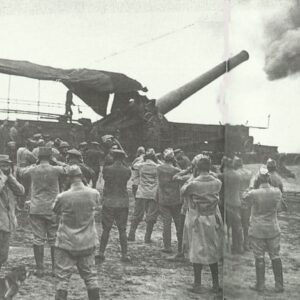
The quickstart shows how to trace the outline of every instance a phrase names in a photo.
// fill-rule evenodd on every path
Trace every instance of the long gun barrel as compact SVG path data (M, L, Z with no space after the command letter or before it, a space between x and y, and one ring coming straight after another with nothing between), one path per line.
M156 100L156 105L160 113L165 114L169 112L182 103L186 99L210 83L225 73L230 71L237 66L242 63L249 59L249 55L247 51L241 51L240 53L234 56L228 60L223 62L207 72L203 74L191 81L177 89L170 92Z

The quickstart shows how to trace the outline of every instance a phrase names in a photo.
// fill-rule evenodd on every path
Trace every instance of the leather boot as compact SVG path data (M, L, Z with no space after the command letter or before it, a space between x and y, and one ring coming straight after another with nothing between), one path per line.
M278 258L272 260L272 266L274 275L275 283L275 292L280 293L281 293L284 291L283 282L283 275L282 266L282 262L280 258Z
M55 248L53 245L50 249L51 255L52 271L52 276L55 276Z
M44 274L44 267L43 263L44 257L44 248L43 244L42 246L37 245L33 245L34 255L35 260L36 264L36 273L35 273L37 277L42 277Z
M194 278L194 282L193 287L188 289L188 291L193 293L200 294L202 293L201 284L201 278L202 268L202 264L194 263L193 262Z
M93 288L95 289L90 289L86 292L88 292L88 299L91 300L100 300L100 289L98 288Z
M130 228L130 229L127 240L130 241L135 241L135 233L138 225L134 222L132 222Z
M154 222L148 222L146 226L146 231L144 239L144 242L148 244L152 242L151 239L151 237L154 225Z
M174 252L173 251L171 245L171 223L164 223L163 226L163 243L164 247L161 251L164 253L170 254Z
M126 231L124 230L125 231L121 231L120 230L119 235L121 250L121 261L124 262L130 262L130 259L127 254L127 240Z
M218 263L213 263L215 264L209 264L212 278L213 287L212 285L212 290L214 293L218 293L222 290L221 289L219 285L218 270Z
M55 300L67 300L67 298L68 292L65 290L58 290L56 291Z
M265 262L263 258L260 258L255 260L256 276L256 283L254 286L250 287L253 290L260 292L264 291L265 287Z
M105 258L104 254L108 243L109 235L110 231L108 230L104 230L102 233L100 240L100 245L99 254L95 256L95 263L98 264L102 263L105 259Z

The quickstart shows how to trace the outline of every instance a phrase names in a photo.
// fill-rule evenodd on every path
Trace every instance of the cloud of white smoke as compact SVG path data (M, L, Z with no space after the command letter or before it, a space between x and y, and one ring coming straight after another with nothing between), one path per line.
M274 80L286 77L295 74L300 73L300 0L294 0L290 3L293 4L279 16L277 16L270 21L266 26L266 38L267 42L266 46L265 65L264 69L267 75L269 80Z

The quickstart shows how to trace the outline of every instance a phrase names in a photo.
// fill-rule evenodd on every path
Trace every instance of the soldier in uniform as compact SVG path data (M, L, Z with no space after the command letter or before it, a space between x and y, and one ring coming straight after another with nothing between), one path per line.
M70 165L77 165L80 167L82 174L82 180L85 185L86 185L90 182L94 175L94 171L83 162L83 160L81 152L75 149L69 149L67 153L67 164Z
M157 171L158 164L156 158L154 149L151 148L146 151L143 162L136 163L134 167L138 169L140 178L136 196L134 212L132 217L130 231L129 236L131 241L135 239L135 233L139 224L143 219L145 211L146 213L146 231L144 239L145 243L151 243L151 237L154 225L156 223L158 214L157 191L158 184Z
M138 163L141 163L143 160L145 153L145 148L142 146L138 148L137 151L136 157L132 163L131 167L132 173L132 191L134 198L135 198L138 187L139 181L139 170L134 166Z
M12 168L11 163L12 163L9 159L8 155L0 154L0 270L3 263L5 263L8 257L9 247L9 243L11 234L14 230L16 225L15 206L14 200L9 193L9 190L11 190L15 196L22 196L24 193L24 188L15 178L12 173Z
M222 256L223 250L223 224L221 215L218 207L219 193L222 185L221 181L214 176L210 174L211 163L209 157L200 154L196 156L193 161L195 165L193 172L193 177L183 185L181 192L185 200L187 208L183 240L185 250L191 263L193 263L194 275L194 285L189 291L196 293L201 293L201 276L203 265L209 265L212 277L213 287L212 289L214 293L218 293L222 290L219 285L218 270L218 263Z
M250 183L252 177L252 173L251 171L244 168L242 159L237 157L234 157L233 162L233 166L235 170L239 173L240 177L240 199L242 199L244 193L249 189ZM249 206L245 205L243 201L241 203L241 221L243 232L243 245L244 251L249 251L249 243L248 234L249 226L251 211L249 208Z
M25 140L25 145L24 147L20 147L17 151L17 162L16 177L19 182L23 185L25 189L25 193L24 194L20 199L21 200L18 204L19 206L23 206L29 194L30 188L30 178L22 178L19 173L20 173L21 168L27 167L31 165L36 163L37 158L33 155L32 150L35 144L35 141L30 139Z
M100 204L100 196L98 191L84 185L82 181L82 174L79 166L74 165L67 168L67 174L71 183L71 188L57 196L53 206L53 210L60 218L55 245L55 266L57 282L55 300L66 300L67 298L69 281L73 273L73 267L76 266L80 275L84 281L87 289L89 300L100 300L97 273L94 257L96 247L98 244L98 239L94 215Z
M121 259L124 263L129 261L127 254L127 239L126 230L129 208L129 199L127 189L127 183L131 176L131 172L129 168L123 164L123 161L125 154L123 150L116 149L113 151L114 159L114 164L107 166L105 166L103 170L104 188L103 195L104 201L102 209L102 224L103 230L100 241L100 249L99 254L97 257L97 261L102 262L105 258L104 253L108 242L110 231L115 221L119 232L119 237L122 255Z
M65 141L61 141L58 147L59 153L60 153L57 159L57 160L61 162L66 163L67 151L68 151L70 147L69 143Z
M178 249L181 249L182 240L182 236L180 233L180 221L181 203L180 196L179 183L173 180L174 175L181 171L180 169L173 166L173 164L175 157L173 149L165 149L163 156L165 162L157 168L158 178L158 195L159 211L162 218L163 224L163 238L164 248L162 251L166 253L172 253L171 242L171 224L173 218L176 228L178 245Z
M71 123L72 123L72 117L73 115L72 106L76 105L73 102L73 95L71 91L69 90L68 90L66 95L65 110L65 115L69 118Z
M233 168L233 161L229 158L224 158L224 170L223 175L225 210L225 217L227 225L232 231L232 245L231 250L232 254L243 254L243 235L241 219L241 206L240 191L241 177L239 173Z
M185 155L184 151L180 149L176 149L174 152L177 163L182 170L186 170L187 168L191 166L191 162L189 158Z
M266 168L262 167L260 170L257 180L258 188L249 191L246 195L244 200L251 208L251 215L249 233L251 248L254 254L255 259L256 277L256 285L251 288L260 292L265 289L265 259L264 261L265 252L267 252L272 262L272 266L275 280L275 292L283 292L283 281L282 262L280 256L280 229L277 217L278 209L281 203L282 195L280 189L270 185L270 177Z
M95 188L99 177L100 169L101 164L103 160L104 154L100 149L100 145L98 142L94 141L90 143L90 147L86 152L85 159L86 159L85 163L91 168L93 169L94 173L94 175L92 179L92 187Z
M83 158L84 163L86 160L86 156L87 146L88 146L87 142L83 141L85 142L82 142L80 143L78 148L81 153L81 154Z
M32 227L33 237L33 247L36 264L36 274L38 277L42 277L44 272L44 267L43 263L44 257L44 242L47 240L51 248L52 270L54 273L54 248L57 226L57 221L52 209L52 205L59 191L59 179L62 174L65 174L65 169L61 166L52 166L50 163L52 156L52 150L48 147L40 147L38 153L38 164L27 167L20 170L20 176L24 178L29 178L31 181L31 192L30 215L30 222Z

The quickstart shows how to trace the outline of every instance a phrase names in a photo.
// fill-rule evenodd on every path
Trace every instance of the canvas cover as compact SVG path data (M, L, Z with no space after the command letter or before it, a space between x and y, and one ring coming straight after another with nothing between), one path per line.
M62 83L70 90L88 105L97 113L102 116L106 116L107 105L110 93L121 94L140 90L144 87L137 81L130 78L124 74L104 71L82 68L84 69L63 69L40 65L25 61L21 61L4 59L0 59L0 73L26 77L41 80L57 81ZM122 101L122 97L115 97L118 101Z

